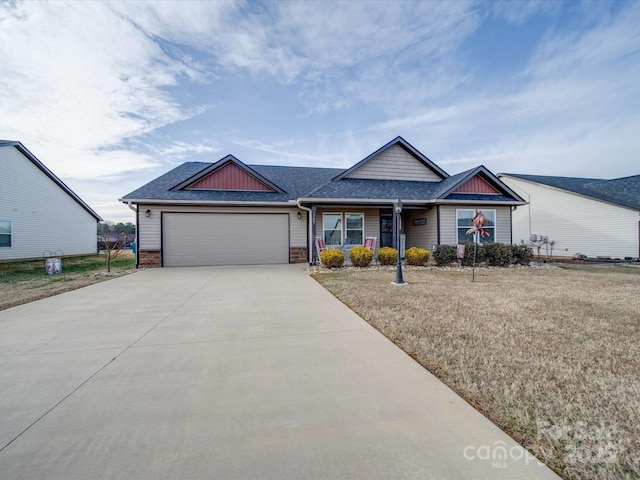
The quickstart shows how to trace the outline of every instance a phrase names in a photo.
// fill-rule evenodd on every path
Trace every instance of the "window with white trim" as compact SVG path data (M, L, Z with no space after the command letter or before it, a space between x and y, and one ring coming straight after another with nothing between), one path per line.
M345 245L364 245L364 214L360 213L345 213L345 220L346 234Z
M323 213L323 239L326 246L342 246L342 213Z
M457 243L468 241L473 243L474 241L473 235L465 233L473 226L472 220L476 213L476 209L456 209L457 233ZM489 236L479 237L479 244L497 241L496 240L496 211L492 210L478 209L484 214L488 221L489 222L483 228L488 232Z
M11 221L5 220L0 220L0 247L12 247L12 225Z

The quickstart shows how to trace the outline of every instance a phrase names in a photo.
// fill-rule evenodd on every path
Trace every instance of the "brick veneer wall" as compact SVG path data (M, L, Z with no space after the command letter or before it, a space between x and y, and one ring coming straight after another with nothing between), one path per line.
M290 247L290 263L305 263L308 261L307 256L307 248L303 247Z
M139 267L144 268L153 268L160 267L161 263L160 250L139 250Z

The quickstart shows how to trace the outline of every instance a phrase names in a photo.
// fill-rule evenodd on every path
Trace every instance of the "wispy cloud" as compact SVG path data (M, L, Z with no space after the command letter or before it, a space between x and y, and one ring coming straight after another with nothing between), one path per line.
M640 130L640 86L637 81L640 76L640 28L640 9L637 4L629 4L624 10L603 18L586 30L558 31L548 30L524 69L513 78L503 80L509 87L509 92L497 85L480 97L465 89L458 90L459 98L424 110L418 108L375 124L371 129L376 132L426 132L431 146L441 155L439 163L455 165L486 163L496 170L521 172L595 176L604 176L602 162L611 157L616 159L615 165L609 166L609 176L630 174L637 165L635 152L640 148L640 138L630 132Z
M164 53L159 45L127 21L117 16L103 4L93 2L51 3L30 2L0 5L0 50L3 60L3 74L0 78L0 130L5 137L19 139L38 152L45 152L48 162L59 175L81 178L144 169L155 164L148 155L118 147L124 139L141 135L165 125L189 118L192 112L183 107L166 92L165 88L173 86L183 77L189 78L197 74Z
M491 170L603 176L603 159L616 158L607 164L611 176L636 173L640 126L640 6L633 2L473 2L455 1L339 2L201 1L19 2L0 3L0 138L20 140L60 176L79 188L78 194L108 209L107 218L118 205L113 200L185 160L213 161L230 152L249 163L348 167L399 134L405 137L437 163L456 172L484 162ZM517 61L501 69L508 62L491 49L501 41L482 43L488 38L516 42Z

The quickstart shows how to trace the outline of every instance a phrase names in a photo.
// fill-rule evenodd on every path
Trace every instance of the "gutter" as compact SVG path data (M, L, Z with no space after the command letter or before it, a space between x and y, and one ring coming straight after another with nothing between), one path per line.
M118 200L123 203L132 204L165 205L174 205L197 206L209 205L232 206L290 206L293 201L281 202L253 202L231 201L200 201L178 200L141 199L121 199Z
M471 200L450 200L442 199L420 200L405 200L401 198L403 205L415 205L419 206L424 205L450 204L489 205L524 205L528 203L524 201L503 201ZM299 206L301 201L306 203L343 204L371 204L375 205L384 204L394 204L398 199L365 199L343 198L301 198L297 200Z

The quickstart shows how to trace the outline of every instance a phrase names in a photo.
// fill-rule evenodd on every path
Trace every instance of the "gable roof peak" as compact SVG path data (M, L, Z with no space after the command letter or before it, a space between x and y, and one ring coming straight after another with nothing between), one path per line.
M204 168L198 172L171 188L170 190L175 191L181 190L187 188L219 171L228 165L232 164L243 172L248 176L267 187L273 192L282 193L286 193L284 190L267 178L262 175L252 168L242 162L230 153L216 162L209 164L203 164Z
M401 136L397 136L392 140L378 149L350 168L337 175L333 180L340 180L349 176L369 163L394 147L400 147L424 167L432 173L439 181L449 178L449 174L442 169L414 147Z

